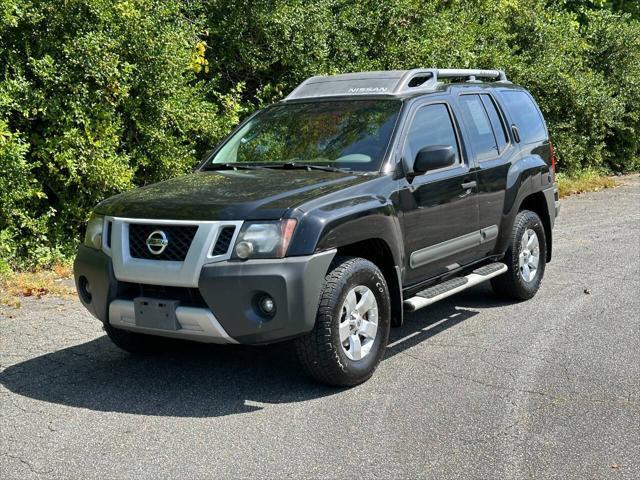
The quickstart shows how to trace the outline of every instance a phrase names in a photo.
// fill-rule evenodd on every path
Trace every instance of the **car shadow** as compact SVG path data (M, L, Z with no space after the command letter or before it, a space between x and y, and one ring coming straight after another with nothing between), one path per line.
M298 402L336 394L343 390L320 385L307 378L299 369L290 345L286 343L263 347L219 346L185 343L160 354L144 357L129 355L116 348L105 335L94 340L37 357L8 367L0 375L0 383L13 393L43 401L93 410L157 416L210 417L251 412L263 408L267 404ZM476 288L409 316L402 328L392 329L386 360L478 314L478 309L505 304L496 301L492 293Z

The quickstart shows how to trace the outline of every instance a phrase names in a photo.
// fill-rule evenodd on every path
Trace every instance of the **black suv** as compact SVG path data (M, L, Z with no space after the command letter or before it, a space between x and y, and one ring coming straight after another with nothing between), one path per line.
M369 378L384 355L390 327L403 324L403 310L413 311L489 279L497 294L522 301L536 294L552 251L552 228L559 209L553 150L541 112L528 91L509 83L503 71L420 69L408 71L371 72L308 78L283 101L257 112L245 121L191 174L111 197L96 206L75 262L75 279L81 301L102 323L113 343L132 353L159 348L163 336L212 343L266 344L291 339L303 367L317 380L334 385L355 385Z

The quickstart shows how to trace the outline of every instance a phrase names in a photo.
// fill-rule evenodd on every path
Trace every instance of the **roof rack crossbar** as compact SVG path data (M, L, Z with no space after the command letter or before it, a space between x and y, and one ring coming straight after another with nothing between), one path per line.
M502 70L492 70L470 69L436 69L438 79L439 78L453 78L466 77L485 78L494 79L501 82L508 82L505 72Z
M468 82L479 83L479 78L493 79L502 82L508 82L505 72L500 70L462 69L413 69L405 72L397 83L393 91L394 94L409 92L415 92L427 90L433 90L437 87L439 79L446 78L466 78ZM428 77L421 83L416 86L411 85L412 81L421 77Z

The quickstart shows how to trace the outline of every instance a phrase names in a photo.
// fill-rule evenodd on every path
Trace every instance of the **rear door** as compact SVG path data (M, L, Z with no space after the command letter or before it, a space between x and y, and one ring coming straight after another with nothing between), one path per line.
M463 122L470 154L475 159L478 189L479 228L484 233L483 241L478 245L477 254L479 258L484 257L492 253L496 244L504 208L507 177L511 163L515 160L519 150L513 147L507 132L505 120L496 100L489 90L482 90L469 93L464 93L458 96L458 106Z
M401 141L402 155L406 163L412 165L418 151L424 147L436 145L451 145L456 153L456 161L454 165L401 181L399 196L406 255L405 282L411 284L444 273L472 260L474 256L478 232L478 209L475 184L475 177L464 151L457 122L450 104L445 99L416 104L410 113Z

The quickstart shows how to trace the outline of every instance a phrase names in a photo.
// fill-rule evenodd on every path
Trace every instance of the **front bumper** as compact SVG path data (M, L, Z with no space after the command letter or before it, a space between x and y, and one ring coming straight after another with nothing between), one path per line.
M176 310L176 317L180 326L177 330L165 330L136 326L131 289L139 288L141 292L146 286L119 281L115 276L111 258L105 253L80 245L74 265L74 275L81 302L98 319L119 328L151 334L214 343L262 344L285 340L311 331L314 325L321 290L326 272L336 252L332 250L307 256L268 260L224 261L203 266L200 272L197 290L202 303L198 305L180 305ZM276 306L275 314L270 317L262 313L258 307L256 299L268 294L274 301ZM165 289L168 293L163 299L171 300L171 288ZM87 294L86 281L90 286L90 295Z

